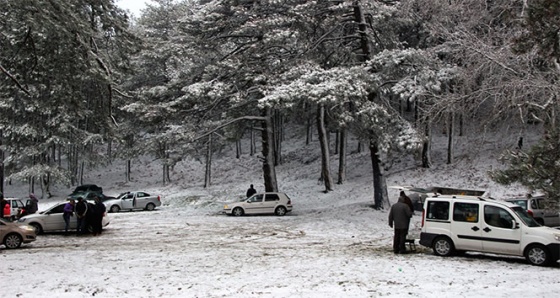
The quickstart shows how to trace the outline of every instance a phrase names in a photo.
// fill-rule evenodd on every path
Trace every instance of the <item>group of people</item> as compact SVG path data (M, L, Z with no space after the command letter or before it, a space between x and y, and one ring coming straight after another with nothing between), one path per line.
M88 231L87 227L91 225L93 236L101 235L102 231L102 223L106 210L105 206L98 197L94 197L94 204L89 203L81 197L78 197L77 201L71 198L65 205L63 211L63 218L65 222L65 233L68 234L71 220L72 217L76 216L77 225L76 234L81 235L86 234Z
M408 233L410 220L413 214L414 207L410 198L406 195L404 191L401 191L399 197L398 202L391 206L388 218L390 228L394 227L393 250L395 254L402 254L406 253L406 237Z
M19 218L23 216L36 213L38 210L38 199L32 192L29 196L29 199L25 207L19 210L17 214L12 214L12 209L11 205L9 201L5 199L2 192L0 192L0 203L2 219L3 218L7 220L12 220L12 218Z

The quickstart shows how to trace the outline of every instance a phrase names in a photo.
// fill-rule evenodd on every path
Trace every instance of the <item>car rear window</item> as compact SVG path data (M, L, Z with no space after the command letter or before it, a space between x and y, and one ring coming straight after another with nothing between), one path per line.
M427 211L427 219L445 220L449 220L449 208L450 204L449 202L439 201L430 201L428 202Z

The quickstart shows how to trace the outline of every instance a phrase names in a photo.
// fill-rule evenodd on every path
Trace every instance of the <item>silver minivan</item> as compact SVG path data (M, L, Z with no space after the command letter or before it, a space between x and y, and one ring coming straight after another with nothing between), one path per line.
M541 226L518 205L489 198L466 196L438 196L426 198L424 203L420 241L421 245L432 248L435 254L441 256L449 256L462 251L474 251L519 256L523 256L533 265L545 266L557 262L560 257L560 230Z

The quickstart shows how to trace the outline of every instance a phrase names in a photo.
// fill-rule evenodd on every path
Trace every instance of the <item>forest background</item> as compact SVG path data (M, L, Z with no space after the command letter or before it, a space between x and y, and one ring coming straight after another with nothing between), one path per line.
M384 173L401 159L416 159L418 167L432 167L432 130L444 130L447 137L446 164L455 163L455 137L467 133L505 132L504 137L516 136L517 146L503 153L504 168L489 173L499 183L519 182L531 191L543 192L558 207L560 184L560 142L558 125L560 57L560 4L555 0L494 0L440 1L436 0L334 1L253 1L249 0L213 1L152 1L138 18L131 17L111 0L38 1L32 0L1 0L0 4L0 73L0 191L13 180L27 181L30 191L49 198L51 185L80 185L88 168L108 167L114 159L126 160L125 181L130 181L134 158L147 155L161 162L161 184L173 183L172 168L180 161L191 158L203 160L206 166L204 186L212 185L212 157L233 143L239 157L243 138L250 140L250 155L256 155L262 163L264 190L279 191L275 168L283 163L282 143L285 130L294 125L304 128L306 145L316 130L321 150L321 168L317 176L325 193L346 181L347 138L358 138L357 151L368 150L372 168L373 206L382 209L388 198ZM527 125L538 125L541 136L534 147L523 146ZM331 156L337 155L338 165L331 165ZM307 159L302 149L302 163Z

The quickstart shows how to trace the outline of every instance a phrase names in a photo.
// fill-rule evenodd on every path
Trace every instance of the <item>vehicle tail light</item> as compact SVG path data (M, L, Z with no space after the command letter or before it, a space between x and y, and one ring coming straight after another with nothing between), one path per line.
M527 212L529 216L534 217L533 211L532 210L528 210Z
M425 226L424 225L425 211L423 208L422 212L422 216L421 227Z
M157 201L161 201L161 199L159 195L158 195L157 199L159 200Z
M287 203L289 205L293 204L291 203L291 199L289 199Z

